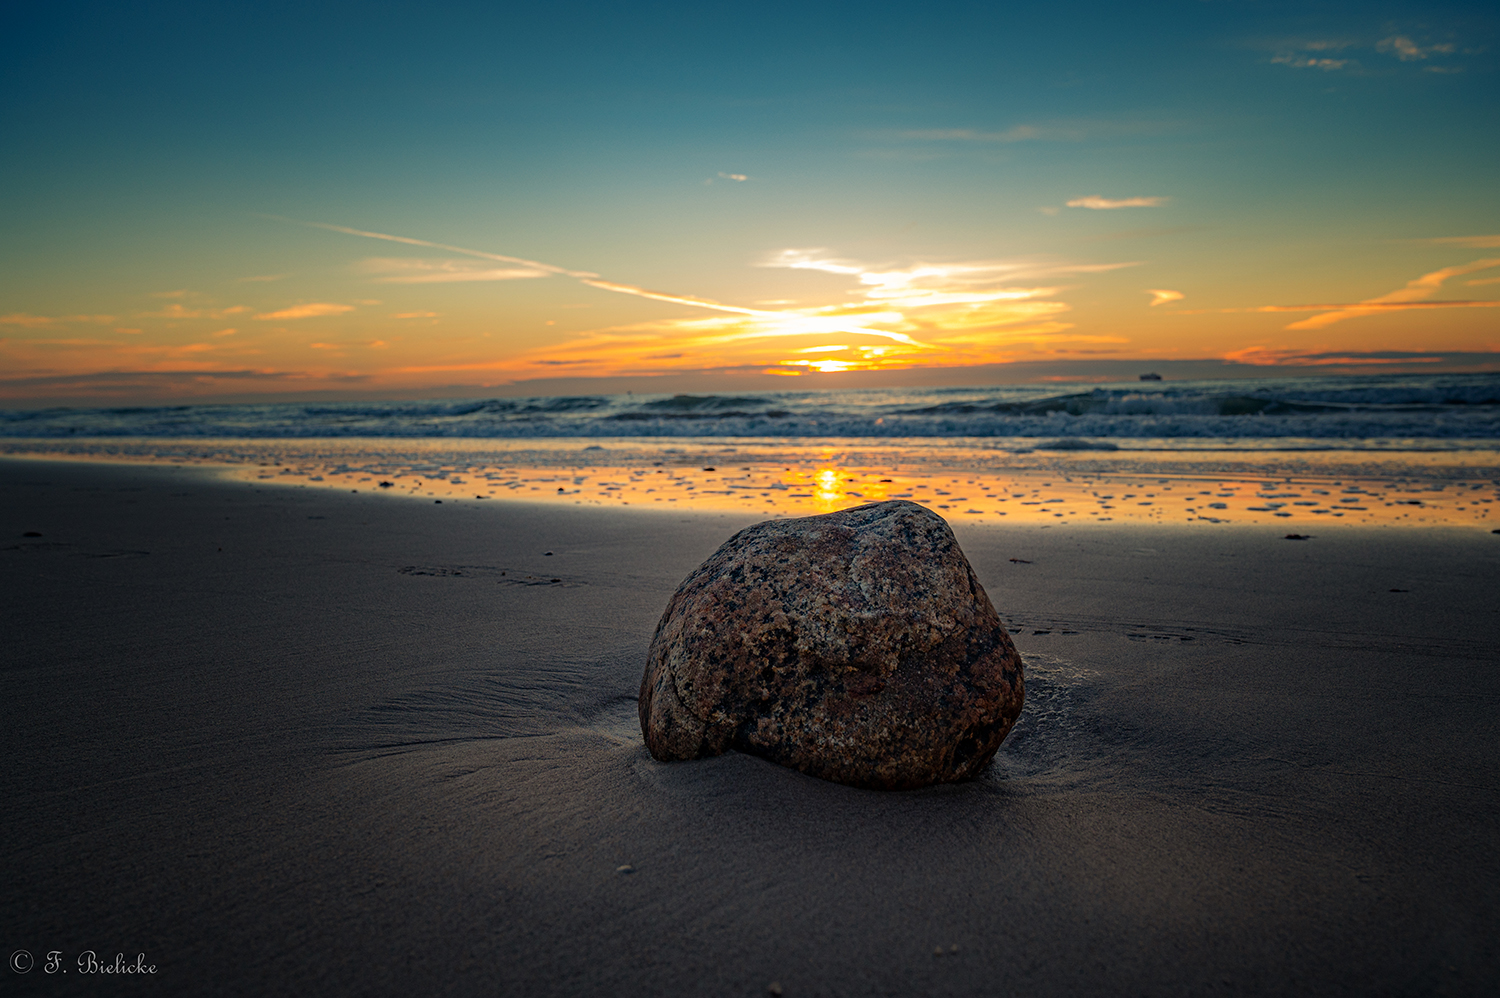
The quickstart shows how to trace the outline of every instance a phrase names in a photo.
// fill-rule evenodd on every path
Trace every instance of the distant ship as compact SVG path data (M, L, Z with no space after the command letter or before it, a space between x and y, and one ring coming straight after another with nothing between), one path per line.
M1139 380L1144 381L1159 381L1163 380L1160 374L1152 372L1153 373L1144 373L1139 376Z

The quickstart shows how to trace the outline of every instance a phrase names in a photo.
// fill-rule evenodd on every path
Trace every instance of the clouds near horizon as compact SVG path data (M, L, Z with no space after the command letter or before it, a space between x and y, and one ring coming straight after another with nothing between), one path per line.
M122 384L93 376L134 370L162 391L332 391L342 384L409 394L578 372L581 377L947 371L1083 358L1216 358L1238 351L1329 371L1306 360L1405 350L1413 357L1473 357L1499 347L1496 274L1475 253L1500 256L1496 69L1500 69L1500 15L1475 4L1187 4L1169 8L938 3L931 11L776 4L753 15L725 5L385 6L358 18L327 4L266 8L166 4L29 8L8 60L1 190L0 384Z
M292 306L270 312L254 315L255 320L265 321L278 320L283 321L337 315L353 311L356 306L323 302L316 302Z
M1402 288L1362 302L1343 305L1288 325L1287 329L1302 330L1323 328L1335 323L1388 310L1439 307L1492 307L1500 302L1471 302L1467 301L1427 302L1426 299L1440 290L1446 281L1452 278L1500 266L1500 258L1489 258L1433 271L1414 279Z
M1066 202L1067 207L1083 208L1097 210L1108 210L1139 207L1162 207L1171 199L1163 196L1141 196L1110 199L1097 194L1073 199Z

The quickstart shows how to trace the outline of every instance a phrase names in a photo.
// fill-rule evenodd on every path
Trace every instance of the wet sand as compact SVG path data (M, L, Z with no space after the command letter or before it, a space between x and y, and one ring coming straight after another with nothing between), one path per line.
M1370 525L1500 527L1500 470L1494 448L1438 450L1362 449L1340 450L1163 448L1166 441L1139 441L1137 449L1033 448L1006 450L991 439L886 441L844 440L816 445L793 441L686 438L573 438L502 440L459 438L304 438L257 440L150 438L0 440L0 455L205 467L244 481L356 492L373 491L452 502L502 500L611 509L638 507L720 512L759 518L813 515L899 497L928 505L956 524L1043 523L1057 525L1134 521L1204 526L1272 524L1301 529L1332 523Z
M1028 706L987 776L970 784L888 795L823 783L743 755L669 766L649 760L636 727L634 696L652 629L675 585L727 536L765 514L419 498L224 480L199 469L0 460L5 769L0 784L6 887L0 921L6 949L35 955L30 973L5 972L14 993L672 995L796 995L1477 994L1500 988L1500 723L1500 536L1474 527L1397 528L1328 523L1308 541L1286 541L1285 523L954 523L960 540L1028 663ZM87 951L155 964L158 973L127 978L82 975L75 960ZM45 974L46 952L58 951L70 974Z

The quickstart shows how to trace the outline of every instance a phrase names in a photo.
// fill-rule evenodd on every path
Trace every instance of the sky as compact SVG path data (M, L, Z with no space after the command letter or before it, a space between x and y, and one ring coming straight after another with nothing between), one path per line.
M12 10L0 49L0 407L440 397L624 391L709 391L1120 379L1151 368L1192 377L1500 369L1500 10L1491 3L1164 2L1149 3L374 4L51 4Z

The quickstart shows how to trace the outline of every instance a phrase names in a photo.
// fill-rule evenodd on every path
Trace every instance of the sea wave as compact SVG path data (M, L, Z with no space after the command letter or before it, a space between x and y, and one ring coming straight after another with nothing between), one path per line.
M1289 438L1334 441L1389 440L1446 442L1500 440L1500 374L1358 378L1306 378L1115 385L1063 392L1044 386L713 394L605 395L378 402L347 402L0 410L0 436L15 438L118 437L208 438L435 437L513 439L559 437L986 438L1036 438L1037 446L1075 449L1121 438L1259 440Z

